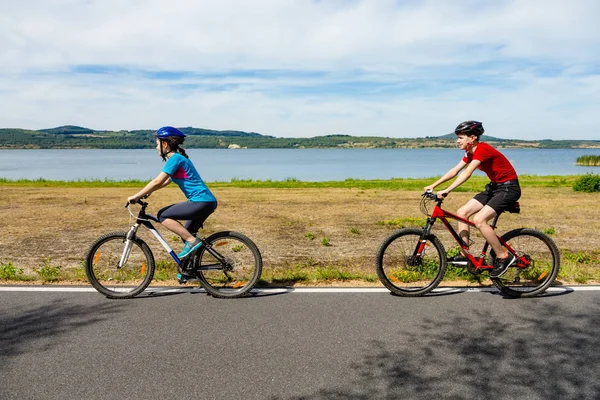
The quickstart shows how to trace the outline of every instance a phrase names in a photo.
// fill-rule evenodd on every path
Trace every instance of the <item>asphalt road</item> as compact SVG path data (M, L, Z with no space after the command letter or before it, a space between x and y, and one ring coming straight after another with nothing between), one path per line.
M541 298L512 300L493 292L450 291L419 298L399 298L385 292L357 293L263 293L249 298L228 300L214 299L197 291L179 291L145 296L130 300L109 300L97 293L0 292L0 399L391 399L395 398L600 399L600 291L560 291Z

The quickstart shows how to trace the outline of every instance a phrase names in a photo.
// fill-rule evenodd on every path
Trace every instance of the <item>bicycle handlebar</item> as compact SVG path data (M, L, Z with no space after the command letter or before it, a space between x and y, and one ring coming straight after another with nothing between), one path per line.
M444 199L444 197L440 197L432 191L427 191L422 194L422 197L426 197L432 200L436 201L440 201Z
M447 195L445 196L439 196L432 191L430 190L427 191L420 196L422 197L426 197L431 200L436 201L440 204L443 202Z
M125 208L129 208L131 204L138 204L144 207L148 206L148 203L141 200L141 199L145 199L149 197L150 195L148 194L143 196L142 197L134 202L128 202L126 203Z

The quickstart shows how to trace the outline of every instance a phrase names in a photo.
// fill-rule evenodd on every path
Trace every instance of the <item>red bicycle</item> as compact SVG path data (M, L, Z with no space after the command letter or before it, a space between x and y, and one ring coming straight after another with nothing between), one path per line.
M474 223L441 208L444 199L431 192L427 192L422 195L421 210L428 218L424 228L406 228L398 230L389 235L380 245L376 258L377 274L382 283L393 293L403 296L421 296L436 288L444 276L448 262L445 248L439 239L432 232L433 225L439 219L450 233L467 256L468 262L457 262L452 264L464 264L469 272L476 275L494 268L495 252L490 250L488 263L488 254L489 243L485 243L481 252L476 257L469 252L469 247L450 224L449 219L461 221L474 227ZM519 228L510 231L499 237L500 242L508 251L517 257L517 261L500 277L490 279L499 290L510 297L531 297L542 293L552 285L558 274L560 262L559 252L556 245L550 237L537 230L525 228ZM507 212L520 213L519 202ZM495 217L490 225L495 229L500 215Z

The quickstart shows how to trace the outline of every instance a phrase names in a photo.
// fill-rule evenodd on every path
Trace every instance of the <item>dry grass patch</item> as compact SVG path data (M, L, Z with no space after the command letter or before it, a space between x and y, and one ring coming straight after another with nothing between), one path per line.
M265 265L263 277L266 281L282 280L297 275L297 282L317 282L327 278L350 281L371 279L374 275L374 256L379 244L396 226L377 223L385 220L420 218L418 191L372 189L368 190L331 188L277 189L269 188L215 188L215 193L219 201L219 209L206 221L204 235L226 229L240 231L254 240L261 250ZM89 188L10 186L1 186L0 210L5 217L0 222L0 263L11 263L30 275L47 263L61 267L61 273L81 269L83 257L92 241L105 232L128 230L130 219L124 206L126 198L138 188ZM569 273L562 279L575 281L579 270L584 267L589 281L600 280L598 259L600 223L598 194L576 193L568 188L524 188L521 215L502 215L499 227L500 232L523 226L552 231L551 236L564 254L582 252L591 256L583 261L562 260ZM150 212L155 213L161 206L184 200L179 190L173 187L159 191L150 198ZM474 194L464 192L452 194L445 204L449 210L455 210ZM153 250L157 261L168 258L153 237L141 230L142 236ZM160 231L177 251L181 243L169 232L159 226ZM437 231L448 249L452 247L452 241L438 223ZM476 246L481 239L474 235ZM301 274L309 277L304 281Z

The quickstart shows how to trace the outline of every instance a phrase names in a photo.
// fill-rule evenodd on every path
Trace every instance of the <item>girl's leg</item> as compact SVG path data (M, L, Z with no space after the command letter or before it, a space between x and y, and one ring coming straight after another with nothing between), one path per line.
M216 209L216 203L208 202L194 202L188 201L175 204L165 207L158 212L157 218L166 228L180 236L184 240L188 242L192 242L196 239L187 228L188 224L187 222L185 227L177 220L195 221L199 221L200 225L204 222L209 215ZM197 230L197 227L192 226L191 228Z
M188 242L194 242L195 238L183 225L176 220L168 218L162 221L161 224L174 233L180 236L184 240Z

